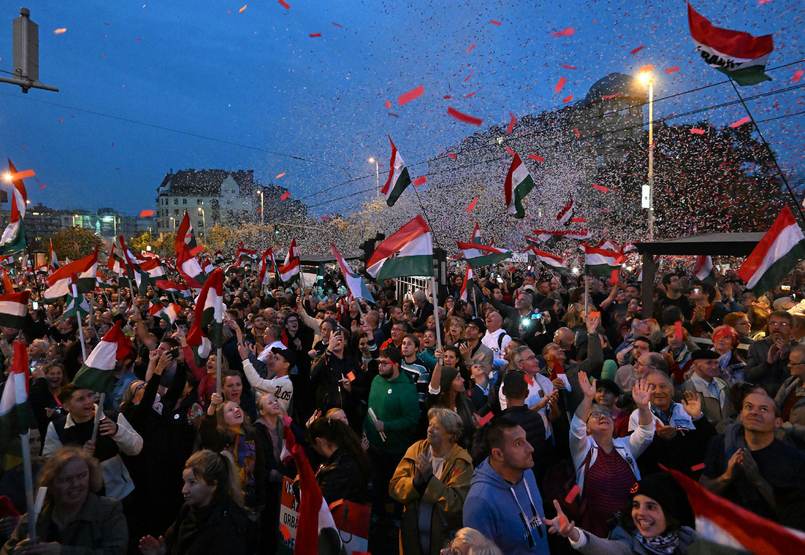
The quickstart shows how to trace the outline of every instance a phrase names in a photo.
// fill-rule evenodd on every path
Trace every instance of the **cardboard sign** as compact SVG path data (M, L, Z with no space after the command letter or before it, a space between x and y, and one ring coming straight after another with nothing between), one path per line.
M279 525L281 532L278 542L278 555L293 555L295 547L295 541L297 530L299 513L298 515L299 500L294 496L293 489L293 481L285 476L283 479L279 518Z

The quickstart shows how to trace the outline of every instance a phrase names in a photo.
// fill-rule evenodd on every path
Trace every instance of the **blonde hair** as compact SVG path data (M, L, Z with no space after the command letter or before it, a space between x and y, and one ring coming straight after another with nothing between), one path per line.
M244 502L243 493L241 489L238 473L233 456L227 451L216 453L210 450L203 450L195 453L186 461L185 468L191 470L196 478L201 479L209 485L217 483L214 495L215 501L219 500L225 495L229 495L238 505L243 506Z
M478 531L472 528L466 527L459 530L455 536L455 540L459 540L468 546L467 555L502 555L502 551L498 548L494 542L484 536Z
M53 497L51 485L67 464L77 459L83 460L86 464L89 472L89 491L96 492L100 490L103 486L103 476L98 461L87 451L79 447L71 445L68 445L63 447L47 460L39 476L39 486L48 488L45 499L46 503L53 503Z
M446 432L452 436L452 441L456 443L459 437L460 437L463 425L461 418L455 411L442 407L433 407L427 412L428 423L431 419L436 418L440 424L444 427Z

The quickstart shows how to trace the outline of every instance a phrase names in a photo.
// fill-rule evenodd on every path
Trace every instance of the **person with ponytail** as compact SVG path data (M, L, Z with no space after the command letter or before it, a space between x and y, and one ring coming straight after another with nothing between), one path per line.
M337 418L322 417L314 421L308 428L308 441L315 451L326 459L316 477L323 496L328 504L341 499L358 503L365 503L367 494L367 477L371 476L372 471L369 459L363 449L359 438L349 426Z
M185 501L177 519L165 533L157 539L152 536L145 536L140 541L139 547L142 555L196 555L216 553L226 553L230 555L247 555L255 552L256 529L243 505L243 499L238 472L232 455L226 451L219 453L208 450L203 450L194 454L187 460L183 474L184 485L182 491Z

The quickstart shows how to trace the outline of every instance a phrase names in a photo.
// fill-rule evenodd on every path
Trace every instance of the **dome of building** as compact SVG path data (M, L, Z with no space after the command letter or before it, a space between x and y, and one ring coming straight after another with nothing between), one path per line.
M616 72L609 75L597 81L589 90L585 98L585 104L590 104L599 101L605 96L611 96L620 94L617 98L623 98L627 97L642 101L646 101L647 92L634 77Z

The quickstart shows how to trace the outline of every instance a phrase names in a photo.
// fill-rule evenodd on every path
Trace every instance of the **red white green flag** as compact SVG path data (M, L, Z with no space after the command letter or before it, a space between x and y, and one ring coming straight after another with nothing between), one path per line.
M97 246L95 250L92 254L78 260L64 265L50 275L46 279L46 283L49 287L44 293L44 298L51 301L64 297L70 293L70 284L72 274L76 274L77 278L78 293L89 293L95 289L97 276Z
M431 232L425 220L420 214L410 221L378 246L367 263L367 272L374 278L378 280L397 277L420 276L429 277L433 276L433 250Z
M176 269L190 287L197 289L201 288L204 284L207 277L198 261L190 252L188 246L181 242L176 242L177 254Z
M464 257L472 268L475 269L485 266L495 264L511 257L512 253L506 249L502 249L490 246L473 243L468 243L456 242L462 251Z
M761 294L777 286L789 272L801 261L805 258L805 237L802 230L788 207L784 206L781 213L738 271L739 276L746 282L748 288L757 294Z
M535 247L531 246L531 248L539 261L549 269L554 271L561 275L568 275L568 269L564 259L548 252L536 249Z
M284 282L289 282L292 278L300 273L300 262L299 253L296 242L296 239L294 238L289 248L283 265L279 267L280 278Z
M464 280L461 289L460 295L460 299L468 303L468 293L469 285L472 281L473 277L472 268L470 264L468 264L466 270Z
M180 243L186 246L187 249L193 257L202 251L203 247L198 245L193 230L188 214L186 209L181 223L177 231L175 241L175 253L178 257L179 250L178 246Z
M522 218L526 215L521 201L530 193L534 186L534 182L518 154L515 154L504 184L505 199L508 212L515 215L518 218Z
M717 69L743 86L754 85L772 79L764 73L769 56L774 49L772 34L756 37L745 32L728 30L713 26L709 21L694 10L688 2L688 18L691 35L701 56L706 64Z
M196 301L194 319L187 336L187 343L192 349L198 363L210 355L214 349L222 348L223 342L223 270L218 268L208 277Z
M29 373L27 350L24 341L14 341L13 345L14 353L12 368L5 383L2 396L0 400L0 453L5 453L7 447L12 441L29 430L37 427L36 418L28 401L28 391Z
M585 275L590 276L608 277L612 275L613 271L620 269L622 262L625 258L623 255L617 252L591 247L585 244L584 246L585 252Z
M9 191L9 195L11 202L11 211L9 223L0 236L0 255L12 254L23 250L26 246L26 236L23 221L26 212L27 200L27 193L22 179L15 176L19 173L9 158L8 162L11 179L11 187ZM4 184L3 188L7 190L8 186Z
M132 347L121 328L121 323L119 320L110 331L104 336L102 340L92 351L73 380L74 385L79 388L99 392L111 392L117 379L115 377L115 370L116 362L123 359L132 352Z
M411 179L409 173L401 156L390 137L389 138L392 149L390 164L389 176L387 181L380 192L387 197L387 205L391 207L395 204L398 198L411 183Z
M348 287L349 291L353 298L360 298L370 302L374 302L374 298L366 286L363 279L359 274L352 272L350 268L338 251L334 243L331 243L331 248Z
M713 261L711 256L697 256L693 271L694 274L703 284L714 285L718 282L715 274Z

